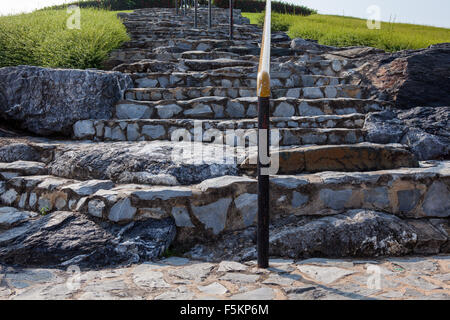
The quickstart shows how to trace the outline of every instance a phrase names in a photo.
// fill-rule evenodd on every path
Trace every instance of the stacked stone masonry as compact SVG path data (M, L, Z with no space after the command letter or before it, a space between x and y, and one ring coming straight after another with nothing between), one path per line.
M195 141L205 147L208 153L222 144L232 147L255 146L257 122L256 73L258 66L261 30L235 11L235 40L229 40L227 32L228 10L213 9L213 29L206 30L206 9L200 8L199 29L194 29L192 16L177 16L171 9L143 9L120 14L132 39L112 54L104 67L129 74L135 83L114 107L110 119L81 119L73 124L72 141L36 140L0 145L0 205L19 209L3 225L0 214L0 232L28 220L39 219L48 212L81 213L93 220L122 225L150 220L172 219L176 223L178 243L193 245L198 241L211 241L231 231L240 231L255 225L257 210L257 185L254 162L250 163L255 150L236 156L229 165L197 164L190 157L172 170L173 175L148 169L143 157L158 164L179 141ZM448 229L435 226L448 224L450 214L450 161L419 161L406 145L396 144L370 143L363 125L371 112L388 111L393 107L389 102L372 99L366 87L358 86L352 77L354 65L350 59L332 59L325 57L327 50L296 50L285 33L273 33L272 38L272 57L270 121L273 138L277 129L279 146L280 166L278 174L271 176L271 219L277 221L290 216L320 218L338 215L354 209L372 210L428 226L428 237L439 244L437 251L448 251ZM120 155L119 149L133 150L126 159L122 158L105 169L97 165L100 158L114 163L113 156L104 154L105 144ZM123 166L126 161L130 162L124 175L119 175L110 168ZM124 180L125 174L144 178ZM67 171L60 167L67 158ZM225 138L229 131L233 132L233 139Z

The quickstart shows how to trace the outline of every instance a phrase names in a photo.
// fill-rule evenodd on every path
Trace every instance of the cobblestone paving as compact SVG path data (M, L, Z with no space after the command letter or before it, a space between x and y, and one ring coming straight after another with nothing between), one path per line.
M402 300L417 299L450 300L450 255L427 257L390 258L370 260L355 260L311 259L299 261L276 259L271 260L271 266L268 270L258 269L254 261L243 263L225 261L218 263L209 263L177 257L172 257L161 261L111 269L81 271L77 266L69 266L67 270L20 268L0 265L0 299L46 299L57 300L66 299L89 300L93 299L180 300L203 300L216 299L247 300L256 299L267 300L276 299L280 300L377 299Z

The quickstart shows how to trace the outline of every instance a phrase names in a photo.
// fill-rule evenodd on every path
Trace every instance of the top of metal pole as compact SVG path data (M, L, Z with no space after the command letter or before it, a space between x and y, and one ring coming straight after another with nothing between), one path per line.
M266 0L266 4L265 19L264 23L262 40L258 72L257 83L257 93L258 97L270 97L270 67L271 45L271 0Z

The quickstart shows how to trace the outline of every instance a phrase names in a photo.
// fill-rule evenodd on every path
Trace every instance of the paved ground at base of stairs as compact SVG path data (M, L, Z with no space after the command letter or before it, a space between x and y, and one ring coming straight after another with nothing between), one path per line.
M370 260L355 260L311 259L299 261L276 259L271 260L271 268L267 270L257 268L255 262L240 263L227 261L216 264L190 260L183 258L173 257L157 262L147 263L120 268L84 271L75 266L69 266L66 270L22 268L0 265L0 300L15 299L127 299L150 300L166 299L170 300L235 299L241 300L254 299L268 300L272 299L289 300L358 299L419 299L450 300L450 255L427 257L389 258Z

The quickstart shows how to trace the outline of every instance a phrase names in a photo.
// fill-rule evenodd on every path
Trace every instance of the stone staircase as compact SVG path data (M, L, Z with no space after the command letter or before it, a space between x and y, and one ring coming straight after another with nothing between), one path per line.
M25 143L17 139L5 139L0 148L11 150L9 158L0 159L0 200L3 205L29 211L70 211L83 213L92 218L123 224L151 219L173 218L177 227L176 245L188 247L200 242L219 239L222 234L247 228L255 224L257 205L257 185L253 159L256 150L257 100L255 93L261 30L235 11L235 35L232 41L228 39L228 11L214 8L213 30L206 30L206 9L199 8L199 29L193 29L193 13L179 17L170 9L143 9L120 15L132 39L112 55L106 66L130 74L136 86L126 92L123 100L116 105L112 118L101 120L87 119L79 121L73 126L73 141L59 141L36 138ZM364 124L367 113L391 109L389 102L372 100L366 88L355 85L351 78L352 62L344 59L328 60L323 57L326 52L292 50L286 33L273 33L271 127L279 131L279 151L280 167L278 175L271 177L272 220L293 216L306 216L318 219L356 209L374 210L394 215L407 222L416 233L414 252L427 253L448 252L448 234L450 162L419 162L406 146L395 144L375 144L367 141ZM25 219L39 219L34 215Z

